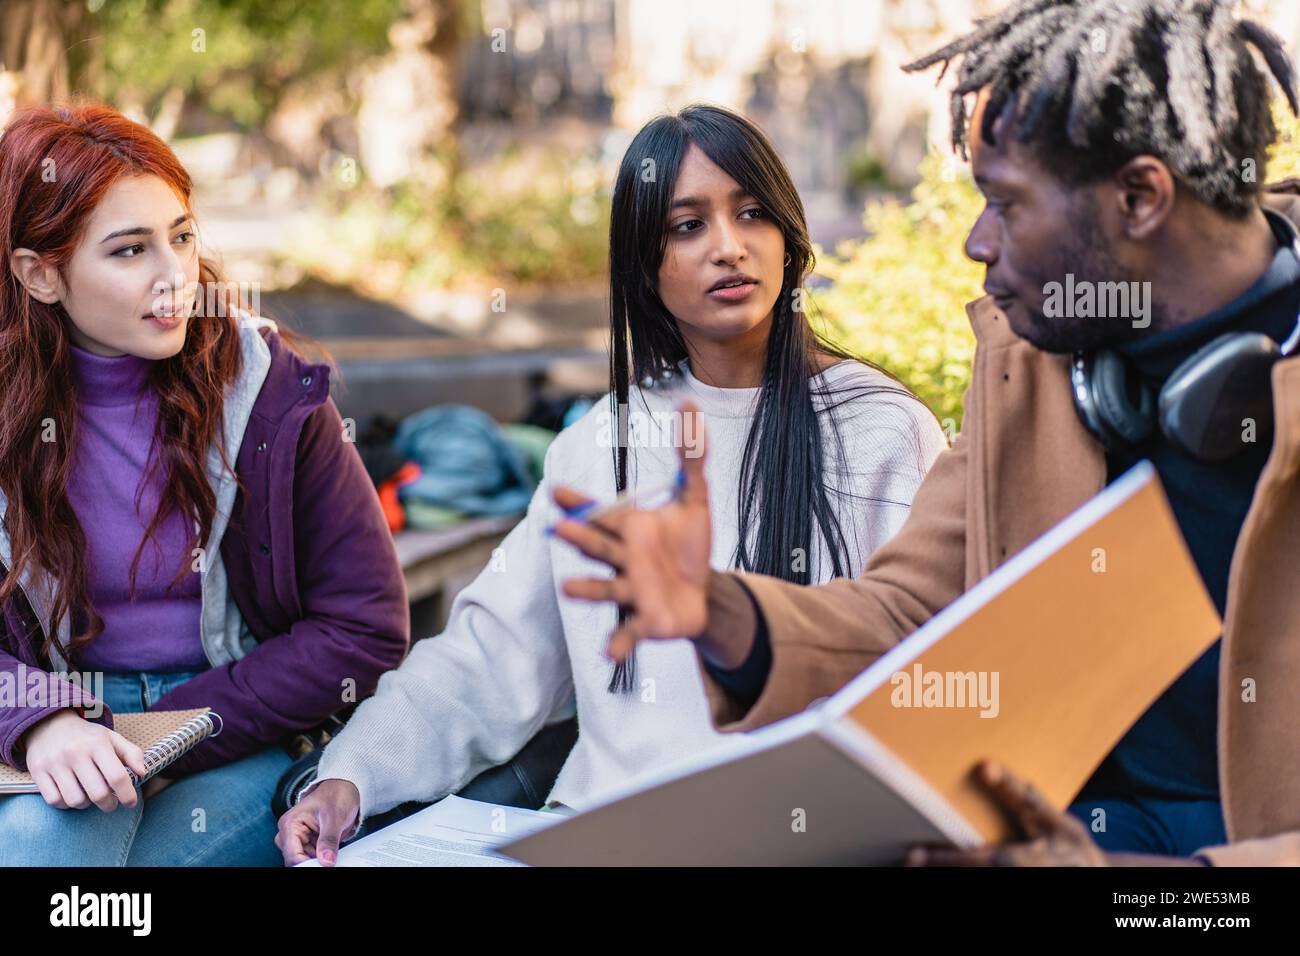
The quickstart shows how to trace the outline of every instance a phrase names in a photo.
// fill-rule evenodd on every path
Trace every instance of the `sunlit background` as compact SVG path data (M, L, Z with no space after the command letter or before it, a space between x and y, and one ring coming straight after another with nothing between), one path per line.
M962 305L980 294L982 271L962 256L962 241L981 207L967 170L947 149L947 94L931 72L907 76L899 66L963 32L1002 0L350 0L333 4L292 0L5 0L0 6L0 122L16 107L85 94L121 109L167 138L194 177L202 242L222 259L229 277L256 290L263 313L321 339L337 358L345 386L334 390L390 515L421 622L435 628L451 593L478 570L515 515L488 515L447 502L413 502L397 492L404 456L390 441L397 423L425 409L457 404L491 417L503 443L537 469L548 438L607 388L606 259L609 192L617 162L636 128L657 114L702 100L744 111L767 131L794 174L819 248L812 317L840 342L895 372L931 406L951 434L958 427L974 344ZM1293 0L1244 0L1241 11L1268 23L1294 46L1300 38L1300 5ZM1278 109L1283 135L1268 173L1296 176L1295 122Z

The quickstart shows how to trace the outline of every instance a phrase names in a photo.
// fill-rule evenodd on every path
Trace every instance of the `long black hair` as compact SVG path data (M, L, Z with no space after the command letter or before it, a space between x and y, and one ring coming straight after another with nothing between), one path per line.
M610 236L611 316L611 413L616 423L628 405L631 381L649 382L673 374L688 352L676 320L655 292L665 249L672 194L683 157L692 143L751 195L783 233L787 255L780 294L776 301L753 423L745 445L739 479L737 568L804 584L811 583L808 561L816 531L825 545L835 577L850 572L851 553L829 497L851 494L847 481L828 485L824 471L825 437L813 394L829 399L829 386L815 384L819 355L860 361L812 329L805 312L809 299L801 284L815 260L802 204L789 173L765 135L745 117L715 106L693 105L651 121L636 135L622 159L612 197ZM886 392L920 402L891 375L887 384L842 389L822 406L839 461L838 478L850 474L833 409L868 392ZM613 445L616 486L620 492L628 487L628 448L621 431ZM616 667L609 690L628 691L633 686L632 659ZM924 472L919 437L914 435L919 466Z

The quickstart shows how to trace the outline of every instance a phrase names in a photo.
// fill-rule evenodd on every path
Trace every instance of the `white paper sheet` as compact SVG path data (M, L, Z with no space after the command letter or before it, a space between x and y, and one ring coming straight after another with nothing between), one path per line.
M434 866L520 866L525 865L492 852L496 846L522 837L564 819L563 814L524 810L450 796L414 814L340 848L336 865L341 867ZM317 859L310 859L297 866L320 867Z

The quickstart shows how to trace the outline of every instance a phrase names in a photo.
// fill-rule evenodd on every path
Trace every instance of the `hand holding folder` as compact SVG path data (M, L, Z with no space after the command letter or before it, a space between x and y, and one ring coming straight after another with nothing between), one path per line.
M1136 467L945 609L819 707L747 735L723 758L712 755L637 782L568 821L503 847L502 852L528 863L574 865L897 863L916 844L971 847L1012 836L1005 816L971 774L977 763L990 758L1035 784L1050 807L1064 809L1119 739L1164 690L1219 637L1222 627L1149 462Z

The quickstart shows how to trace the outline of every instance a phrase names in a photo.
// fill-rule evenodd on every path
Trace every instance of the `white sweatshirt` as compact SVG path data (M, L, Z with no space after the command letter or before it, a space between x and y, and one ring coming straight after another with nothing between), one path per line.
M559 590L564 579L609 575L608 570L544 531L563 516L552 500L552 486L562 483L602 502L615 496L611 441L618 433L605 398L555 438L546 455L544 476L523 519L505 538L487 567L454 600L447 627L436 637L415 641L404 663L381 677L375 695L362 703L322 756L317 779L348 778L361 792L361 819L410 800L432 802L463 787L482 771L510 760L543 726L578 712L579 737L549 797L579 810L635 777L727 743L712 725L694 649L689 641L643 642L636 651L634 691L620 694L607 691L613 666L603 653L616 621L615 607L567 598ZM901 528L917 486L946 441L933 415L885 375L858 362L843 361L822 372L813 383L838 393L830 398L843 437L844 473L833 439L824 440L827 486L849 489L849 496L830 495L852 558L849 574L858 575L869 554ZM647 389L630 390L629 487L644 487L671 480L678 469L671 422L673 410L688 396L700 407L707 432L706 474L713 523L712 566L734 568L740 464L759 389L724 389L702 384L683 362L678 374ZM814 582L832 576L823 544L807 560ZM841 389L888 389L856 398ZM814 397L818 409L829 400Z

